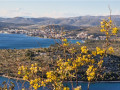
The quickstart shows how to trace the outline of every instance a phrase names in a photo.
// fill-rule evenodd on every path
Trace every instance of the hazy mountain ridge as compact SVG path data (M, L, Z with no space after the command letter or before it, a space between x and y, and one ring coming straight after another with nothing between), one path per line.
M80 16L78 17L63 18L49 18L45 17L41 18L26 18L22 17L8 18L0 18L0 22L9 23L22 24L24 23L29 24L33 24L46 25L50 25L54 24L61 25L65 25L80 26L96 26L100 25L100 21L103 19L106 19L110 16ZM113 15L111 16L113 21L114 21L117 26L120 26L120 15Z
M7 28L17 28L23 26L30 26L32 24L24 23L18 23L20 24L12 23L4 22L0 22L0 29Z

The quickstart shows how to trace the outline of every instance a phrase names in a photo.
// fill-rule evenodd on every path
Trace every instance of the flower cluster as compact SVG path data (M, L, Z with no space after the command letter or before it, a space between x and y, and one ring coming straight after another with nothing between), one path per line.
M82 54L83 53L87 53L88 51L87 47L86 46L82 46L81 49Z
M63 47L65 47L69 45L68 40L66 39L62 39L63 45Z
M63 90L70 90L69 87L64 87Z
M98 48L100 47L96 47L96 53L100 55L103 55L105 52L105 50L103 49Z
M41 71L41 66L40 68L36 62L35 64L31 64L31 67L24 66L20 66L18 69L18 74L23 76L23 80L25 80L29 82L32 87L36 90L40 87L43 86L45 86L44 80L40 77L37 76L37 73Z
M106 35L106 37L109 37L112 35L116 35L118 31L118 29L113 23L111 19L111 17L109 17L108 20L104 20L104 18L101 22L101 30L100 31L105 33ZM107 39L109 38L107 38L105 38Z
M113 47L109 47L108 50L110 53L114 53L114 51Z
M79 45L80 45L80 42L75 42Z
M89 65L89 66L86 72L87 73L87 77L88 81L89 81L93 80L95 76L95 72L97 69L96 67L95 69L93 65Z

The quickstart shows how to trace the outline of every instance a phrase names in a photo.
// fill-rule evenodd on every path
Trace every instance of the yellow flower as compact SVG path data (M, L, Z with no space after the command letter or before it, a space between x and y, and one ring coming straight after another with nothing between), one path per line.
M107 22L105 24L106 27L109 26Z
M67 39L64 39L61 41L66 42L67 42Z
M34 67L30 67L31 72L33 72L34 71Z
M95 60L93 59L92 58L91 63L94 64Z
M103 24L103 21L101 21L101 24Z
M113 47L109 47L108 51L111 53L114 53L114 51Z
M34 81L36 84L38 81L37 77Z
M39 71L42 71L42 69L43 68L39 67Z
M46 73L48 79L49 77L51 80L53 71L50 71Z
M34 67L34 73L37 73L38 69L37 71L37 67Z
M79 45L80 45L80 42L75 42Z
M94 80L96 68L93 67L93 65L89 65L89 66L86 72L87 73L87 77L88 81L91 81L93 78Z
M108 21L111 23L112 23L112 20Z
M96 47L96 51L100 51L100 48L98 47Z
M69 49L70 53L75 53L76 52L75 48L71 48Z
M34 67L34 64L31 64L31 67Z
M22 64L21 68L24 72L25 68Z
M69 87L64 87L63 90L70 90Z
M38 89L39 86L37 82L36 85L35 83L33 87L35 90Z
M96 56L97 52L96 54L96 51L92 51L92 55Z
M91 57L90 53L88 56L87 54L88 58L92 58Z
M101 28L104 28L104 25L101 25Z
M104 32L104 29L99 30L102 32Z
M117 29L116 27L112 29L112 34L115 35L116 35L118 31L118 27Z
M19 76L21 73L21 71L18 71Z
M46 79L45 81L46 83L51 82L53 81L50 79Z
M65 47L69 45L68 43L63 43L63 47L64 45Z
M36 66L39 64L35 63L35 67Z
M106 32L106 36L107 35L110 33Z
M30 84L32 85L34 81L32 80L30 80Z
M71 59L67 59L68 63L70 60Z
M74 88L74 90L82 90L81 86L77 86L79 87Z
M81 49L82 54L83 53L87 53L88 51L87 47L86 46L82 46Z
M28 76L25 75L23 78L23 80L28 80Z
M103 60L101 60L98 62L98 66L102 66Z
M102 55L105 53L105 50L103 49L98 48L100 47L96 47L97 54Z
M42 86L46 87L45 86L45 84L42 80L41 85Z

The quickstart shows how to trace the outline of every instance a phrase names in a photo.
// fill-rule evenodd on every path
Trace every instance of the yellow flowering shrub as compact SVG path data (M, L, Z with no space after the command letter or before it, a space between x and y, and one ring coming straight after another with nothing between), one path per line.
M45 84L43 79L40 77L38 77L37 73L40 72L41 72L41 67L38 67L37 63L34 64L31 64L31 67L24 66L20 66L18 69L18 74L23 76L23 80L25 80L29 82L32 87L36 90L40 87L43 86L47 85Z
M111 19L111 17L109 17L108 20L104 20L104 18L101 22L101 30L100 31L105 33L106 35L106 40L108 40L110 36L115 35L117 34L118 30L118 29L113 23Z
M38 72L42 72L42 68L38 66L38 64L37 63L33 64L31 64L31 67L21 66L18 70L18 74L22 76L24 81L25 80L27 81L31 84L29 85L36 90L43 85L44 87L50 84L54 90L70 90L70 88L63 85L63 83L65 80L69 80L72 81L72 78L76 78L77 81L77 73L81 68L82 67L86 67L86 71L87 79L89 83L93 80L98 76L97 74L102 67L103 62L103 58L107 53L108 52L113 53L114 51L115 50L111 47L109 45L110 36L112 35L116 35L118 30L113 24L111 18L107 19L109 20L102 20L101 25L101 32L105 33L106 37L106 42L107 44L105 48L96 47L96 50L92 51L87 48L87 46L82 46L78 41L77 44L80 48L78 51L74 46L69 46L71 45L68 41L67 39L62 39L62 44L60 45L63 51L63 56L58 58L54 63L53 67L51 70L50 68L45 72L46 78L41 77L38 73ZM77 86L79 87L74 88L74 90L81 90L81 86Z

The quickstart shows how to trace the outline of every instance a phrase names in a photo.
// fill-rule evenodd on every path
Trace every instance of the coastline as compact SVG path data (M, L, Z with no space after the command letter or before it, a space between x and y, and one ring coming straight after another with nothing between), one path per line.
M21 35L25 35L31 37L36 37L44 39L55 39L53 38L46 38L37 36L33 36L26 34L21 34ZM69 40L81 40L84 44L85 40L79 39L74 39L66 38ZM19 34L20 35L20 33L0 33L1 34Z
M120 83L120 81L96 81L94 82L90 82L93 83ZM22 78L10 77L11 76L0 75L0 77L2 77L10 79L19 80L24 81ZM78 82L83 83L88 83L88 81L77 81ZM64 81L65 82L71 82L71 81ZM72 81L73 82L77 82L76 81Z
M0 77L2 77L10 79L18 80L22 80L23 82L23 79L22 78L12 77L4 75L0 75Z

